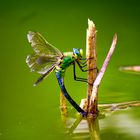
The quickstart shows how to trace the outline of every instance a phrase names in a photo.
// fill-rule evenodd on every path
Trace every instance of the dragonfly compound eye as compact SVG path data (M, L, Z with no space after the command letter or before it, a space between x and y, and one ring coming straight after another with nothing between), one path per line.
M80 49L80 55L82 58L83 54L83 49Z
M81 58L83 55L83 50L81 49L73 48L73 52L76 58Z

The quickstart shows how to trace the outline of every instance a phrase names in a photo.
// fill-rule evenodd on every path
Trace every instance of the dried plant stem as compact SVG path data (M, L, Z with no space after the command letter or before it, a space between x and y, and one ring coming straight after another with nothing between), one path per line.
M120 109L124 109L128 107L135 107L140 106L140 101L131 101L127 102L116 103L108 104L102 104L98 105L99 107L103 109L107 109L111 111L114 111Z
M88 115L96 116L97 113L98 115L98 87L105 72L108 64L116 46L117 39L117 35L115 34L113 39L111 47L104 62L100 71L97 77L97 69L94 68L97 68L97 61L96 44L96 28L94 23L90 20L88 20L87 38L86 51L86 55L87 59L90 59L87 62L87 66L89 70L88 73L88 90L87 107Z
M105 60L104 61L104 62L100 71L96 79L93 84L93 86L98 87L106 70L108 64L115 49L117 41L117 35L115 34L113 38L112 44L108 53Z
M96 31L97 33L95 25L92 21L88 19L88 27L87 31L86 46L86 58L88 59L87 64L87 68L89 69L87 79L88 79L87 94L87 109L88 113L89 113L91 109L89 108L90 102L90 98L92 93L93 83L96 78L97 74L97 63L96 65L97 61L96 46ZM96 107L93 108L97 108L97 104L96 100L94 104ZM95 113L97 111L96 109Z
M115 34L113 38L112 44L108 53L105 60L104 61L104 62L100 71L96 79L93 84L93 88L92 93L90 100L90 106L92 109L92 107L94 103L97 99L98 87L101 81L106 70L108 64L115 49L117 41L117 35ZM91 110L92 114L93 114L92 110Z
M67 105L66 99L62 92L60 90L60 107L61 117L64 124L65 124L68 116Z

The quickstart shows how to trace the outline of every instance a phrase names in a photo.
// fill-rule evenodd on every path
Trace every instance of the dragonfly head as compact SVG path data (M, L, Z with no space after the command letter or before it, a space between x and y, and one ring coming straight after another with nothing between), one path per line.
M73 48L73 52L75 59L81 59L83 56L83 49Z

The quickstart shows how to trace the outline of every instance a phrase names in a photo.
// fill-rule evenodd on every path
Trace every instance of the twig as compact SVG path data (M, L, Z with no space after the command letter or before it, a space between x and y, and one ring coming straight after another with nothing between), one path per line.
M88 19L88 27L87 31L86 46L86 58L88 59L87 64L87 68L89 69L87 79L88 79L87 92L87 111L90 112L89 107L90 99L90 95L91 97L92 91L93 83L96 78L97 74L97 63L96 65L97 61L96 46L96 31L97 33L95 25L96 24L92 23L94 22ZM97 103L95 103L95 106L97 106Z
M61 91L60 92L60 106L61 118L64 124L66 125L66 123L68 115L67 106L66 99Z
M101 69L96 79L93 84L93 89L92 94L90 100L90 106L94 106L91 104L93 104L97 97L97 95L98 87L101 81L106 70L108 64L115 49L117 41L117 35L115 34L113 38L112 44L110 49L103 64Z
M100 109L101 108L104 109L108 109L112 111L114 111L116 109L123 109L129 107L131 107L140 106L140 101L130 101L128 102L115 103L109 104L102 104L98 105Z
M96 79L93 84L93 86L98 87L106 70L108 64L115 49L117 41L117 35L115 34L113 38L112 44L110 49L106 57L106 59L105 59L101 69Z
M121 71L129 71L136 72L140 72L140 66L122 66L118 69Z
M82 121L83 117L81 115L77 117L77 118L69 129L68 132L70 135L71 135L80 123Z

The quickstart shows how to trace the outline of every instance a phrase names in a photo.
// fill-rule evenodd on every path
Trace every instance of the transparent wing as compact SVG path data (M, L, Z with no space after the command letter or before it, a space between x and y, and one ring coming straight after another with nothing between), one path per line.
M63 54L56 48L47 42L40 34L36 32L32 32L30 31L27 36L28 40L31 44L31 45L35 52L35 54L29 55L27 56L26 61L26 62L31 70L31 71L35 71L41 74L45 74L51 67L52 70L54 66L55 67L58 63L61 58L62 58Z
M36 54L37 53L39 55L44 56L59 57L59 58L62 57L62 53L56 48L47 42L43 37L42 35L37 32L32 32L30 30L27 36L28 40L31 44L31 45L33 48Z
M41 74L45 74L48 70L49 68L50 70L50 67L54 66L54 68L57 64L58 66L58 59L54 57L45 56L41 56L37 54L31 54L33 55L28 55L26 59L26 62L29 67L31 70L31 71L35 71Z
M49 73L53 70L56 65L57 64L53 64L50 68L48 68L46 72L40 76L34 84L34 86L35 86L41 82Z

